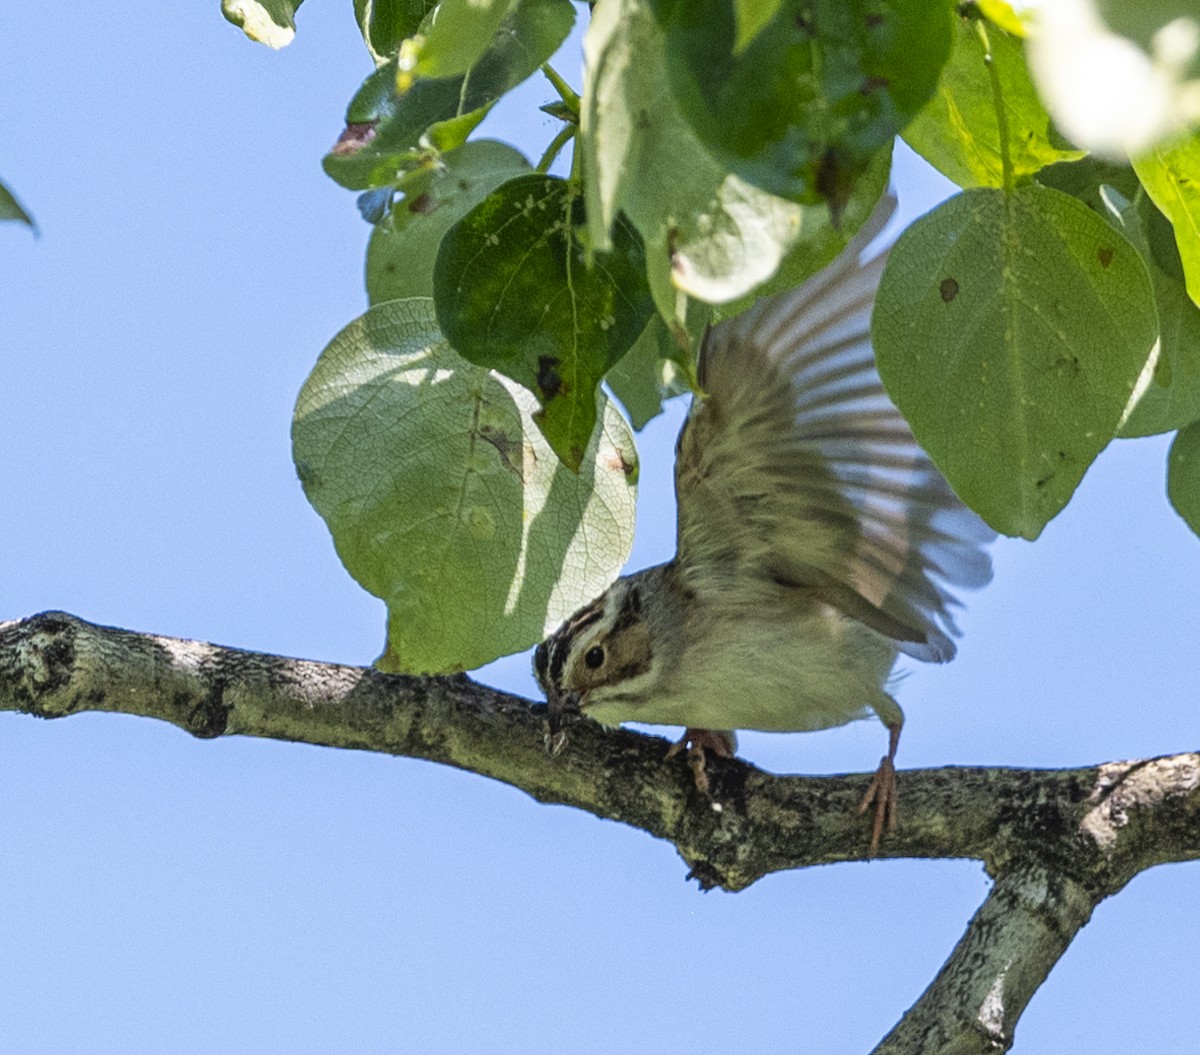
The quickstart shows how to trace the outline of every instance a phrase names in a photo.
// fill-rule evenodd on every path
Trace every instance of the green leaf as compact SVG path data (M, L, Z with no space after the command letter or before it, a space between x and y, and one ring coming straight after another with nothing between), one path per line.
M444 232L504 181L531 171L524 156L505 144L490 140L471 141L444 156L427 178L412 186L405 184L405 196L393 205L389 219L373 229L367 251L366 284L370 304L402 297L433 295L433 266Z
M354 0L355 13L365 44L378 65L395 55L402 41L416 34L425 16L436 6L436 0Z
M1000 532L1034 538L1068 500L1091 461L1112 438L1156 339L1157 325L1149 275L1134 247L1084 205L1062 194L1030 183L1012 193L978 188L957 195L907 229L891 251L878 296L872 330L881 377L915 434L963 500Z
M227 20L240 27L250 39L277 50L291 43L295 35L295 14L303 0L222 0L221 7L222 13Z
M1171 145L1155 147L1148 154L1133 160L1133 167L1147 193L1173 226L1185 277L1187 290L1193 302L1200 303L1200 135L1194 135Z
M425 77L443 77L466 73L490 46L502 22L515 6L517 0L441 0L415 52L414 74Z
M714 310L714 319L733 317L751 306L757 299L793 288L820 270L837 256L872 213L888 186L891 169L891 149L890 144L870 161L844 206L836 224L832 220L829 209L823 206L800 206L795 240L773 275L755 289L753 293L721 305Z
M0 183L0 221L15 221L26 225L36 232L36 225L32 218L2 181Z
M1173 507L1195 533L1200 537L1200 421L1180 431L1173 442L1168 457L1168 475L1167 484L1168 496Z
M975 18L957 17L953 51L941 75L935 94L903 132L904 141L949 179L963 187L1004 185L1000 134L992 79L985 61L987 56ZM986 31L1006 121L1009 156L1014 177L1035 173L1048 164L1082 157L1084 152L1070 149L1053 127L1028 73L1022 42L993 26Z
M624 408L634 428L639 431L662 411L662 405L667 400L691 391L686 379L687 374L677 361L681 353L666 323L660 315L653 315L632 348L606 373L605 382Z
M468 669L535 643L611 582L628 556L632 538L637 460L628 429L613 406L602 400L603 429L597 431L576 475L563 468L532 424L533 396L510 380L469 364L455 354L437 331L431 303L423 298L379 304L344 329L325 349L299 395L293 425L293 456L307 496L329 526L338 554L354 579L388 604L388 643L378 665L389 672L426 673Z
M1027 28L1021 17L1007 0L976 0L978 8L985 18L1000 29L1019 38L1025 38L1027 34ZM1022 11L1027 12L1027 8L1022 4Z
M588 254L582 237L583 203L565 180L531 174L505 183L444 234L433 273L438 323L457 351L472 362L498 370L536 392L543 406L536 419L554 451L571 469L579 466L596 420L596 390L601 378L635 342L655 308L643 272L643 245L629 224L618 220L610 252Z
M741 48L734 7L725 0L651 0L651 5L666 34L667 63L675 101L701 141L724 167L772 194L807 202L826 200L838 207L867 162L893 139L931 96L949 52L952 15L948 4L918 0L783 0L759 32Z
M1188 297L1171 226L1143 191L1132 168L1089 157L1076 162L1051 166L1037 175L1038 181L1077 197L1124 235L1140 254L1152 280L1159 321L1160 347L1157 359L1138 390L1118 433L1124 438L1176 430L1200 416L1200 310Z
M468 74L441 78L417 78L402 94L395 89L400 65L394 57L366 78L347 110L348 131L322 162L328 175L347 189L363 190L395 183L426 162L430 150L446 152L460 146L496 100L536 71L567 37L575 17L571 0L520 0L515 10L505 19L493 42Z
M1075 197L1102 216L1107 216L1109 211L1100 191L1101 187L1108 186L1117 190L1125 199L1132 200L1139 195L1140 187L1137 177L1130 166L1116 164L1090 155L1077 161L1050 165L1037 174L1037 182Z
M735 52L742 51L777 14L782 0L733 0L736 26Z
M1174 430L1200 418L1200 309L1189 299L1183 280L1183 272L1170 225L1145 194L1138 194L1136 203L1132 203L1110 188L1105 188L1104 198L1109 219L1138 250L1149 270L1154 290L1159 322L1159 355L1121 426L1120 435L1126 437L1147 435Z
M647 247L647 271L665 317L673 319L676 289L709 303L723 304L744 297L782 270L791 286L828 262L862 222L887 183L887 152L873 160L868 176L857 183L836 227L825 205L805 207L754 187L714 160L678 109L665 74L665 39L645 0L613 0L596 8L584 41L585 77L581 137L590 234L596 247L607 247L610 228L618 212L624 212L638 229Z

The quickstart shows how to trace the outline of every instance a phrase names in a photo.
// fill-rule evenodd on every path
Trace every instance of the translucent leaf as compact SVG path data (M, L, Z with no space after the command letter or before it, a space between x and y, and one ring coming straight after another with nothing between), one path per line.
M402 41L414 35L418 30L424 18L436 5L436 0L354 0L355 14L366 45L377 65L394 56Z
M516 0L441 0L415 53L415 74L419 76L442 77L466 73L489 47L502 21L515 6Z
M1168 146L1159 146L1133 161L1133 167L1146 191L1159 209L1170 221L1173 227L1189 295L1194 302L1200 304L1200 135L1194 135Z
M735 52L743 50L749 43L777 14L782 0L734 0L734 6L736 27Z
M1196 535L1200 536L1200 421L1180 431L1173 442L1168 457L1168 496L1174 508Z
M887 154L872 164L868 177L858 182L836 226L825 204L805 207L763 191L730 172L710 155L678 108L666 79L664 35L644 0L616 0L597 7L586 35L581 147L583 154L590 234L596 247L606 246L614 217L623 210L646 242L649 279L668 318L674 315L674 289L709 303L724 304L747 295L778 272L787 259L785 284L793 285L829 261L863 221L887 182Z
M995 91L985 60L987 54L975 18L957 18L952 55L943 70L935 94L903 132L903 139L945 176L962 187L1004 185ZM1022 42L995 27L988 27L987 34L1007 127L1009 157L1015 177L1037 172L1047 164L1082 157L1084 152L1072 149L1053 128L1027 70Z
M718 161L747 181L773 194L808 202L830 200L837 207L845 199L862 169L908 122L932 95L950 47L951 5L920 0L783 0L757 34L741 47L734 7L725 0L651 0L651 5L666 34L667 62L674 98L696 134Z
M963 192L913 224L893 246L878 296L872 329L879 366L885 385L924 446L960 496L1000 532L1034 538L1067 501L1093 459L1112 437L1155 343L1157 326L1149 274L1133 246L1085 206L1064 194L1031 184L1010 195L989 188Z
M582 240L583 203L565 180L531 174L506 182L465 216L444 235L433 273L438 322L455 349L470 361L498 370L536 392L543 406L536 419L552 448L572 469L580 464L596 419L595 391L604 374L633 345L654 310L643 268L644 247L632 227L622 220L616 224L610 252L588 253Z
M430 149L445 152L460 146L496 100L536 71L557 49L569 32L576 14L570 0L520 0L468 74L436 78L417 77L403 93L396 90L400 62L394 57L366 79L347 108L347 132L322 162L327 174L343 186L356 191L395 183L415 167L423 165Z
M0 181L0 221L14 221L22 223L36 231L36 225L32 218L6 186Z
M690 392L685 370L677 362L680 351L662 317L654 315L629 352L616 363L605 376L605 382L624 408L634 428L639 431L661 412L665 400Z
M992 23L1002 30L1022 39L1027 36L1027 28L1021 17L1007 0L977 0L978 6L982 14ZM1022 11L1028 11L1027 6L1021 4Z
M795 287L822 268L837 256L871 214L888 186L891 169L891 145L876 154L856 183L835 225L828 206L799 206L799 226L795 240L772 276L750 294L714 308L714 319L728 318L749 308L757 299Z
M222 0L221 7L222 13L227 20L241 28L250 39L277 50L291 43L295 35L295 13L304 0Z
M405 186L406 195L393 206L390 219L373 230L367 250L366 283L370 304L402 297L433 295L433 267L440 241L447 229L507 179L530 172L530 165L520 153L506 145L489 139L466 143L447 155L419 186Z
M563 468L533 424L534 397L514 382L461 360L438 334L430 301L420 298L379 304L343 330L324 351L299 395L293 426L294 459L307 496L329 526L338 553L353 578L388 604L388 643L378 666L392 672L423 673L467 669L533 644L611 582L627 558L632 539L637 461L629 431L614 407L601 399L604 429L598 429L576 475Z

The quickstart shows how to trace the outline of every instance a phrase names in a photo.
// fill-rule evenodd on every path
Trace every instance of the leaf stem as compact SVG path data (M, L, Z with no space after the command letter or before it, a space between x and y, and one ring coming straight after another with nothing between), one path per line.
M997 119L1002 170L1002 181L1005 192L1011 194L1014 189L1014 181L1007 118L998 74L987 28L983 19L977 19L976 29L985 50L984 62L987 68L992 88L994 103Z
M541 71L552 84L563 103L571 112L574 116L576 124L578 123L580 114L580 100L578 95L562 77L547 62L542 64Z
M559 131L550 143L536 167L535 171L540 174L545 174L554 162L564 146L569 141L575 136L578 126L574 124L565 124Z

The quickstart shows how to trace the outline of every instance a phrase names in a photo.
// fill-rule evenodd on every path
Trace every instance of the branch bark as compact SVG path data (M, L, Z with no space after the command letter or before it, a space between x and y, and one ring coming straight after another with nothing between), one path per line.
M406 677L98 626L62 612L49 612L0 625L0 708L52 719L91 709L163 719L202 738L239 734L374 751L441 762L519 787L539 801L564 804L631 825L674 845L702 887L736 891L775 871L867 857L868 821L854 809L869 781L869 774L823 777L773 776L737 759L710 763L711 799L700 796L684 760L664 764L665 740L624 730L607 730L583 719L569 726L569 748L552 758L544 748L544 706L481 685L464 676ZM958 767L909 771L900 774L904 808L899 828L885 838L880 857L978 858L996 882L938 977L876 1050L881 1055L994 1052L1010 1048L1015 1025L1026 1004L1098 903L1149 866L1200 857L1200 753L1058 771Z

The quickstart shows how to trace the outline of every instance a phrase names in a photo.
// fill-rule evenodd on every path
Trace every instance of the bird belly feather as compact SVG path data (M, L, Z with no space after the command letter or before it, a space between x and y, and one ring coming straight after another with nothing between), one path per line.
M604 723L613 725L628 721L713 729L746 729L770 731L810 731L841 725L875 712L888 721L900 719L899 708L884 689L898 652L887 639L826 605L816 603L803 612L759 610L704 623L718 627L722 639L708 647L700 640L686 647L688 670L676 669L659 682L659 690L640 700L617 697L584 702L584 713Z

